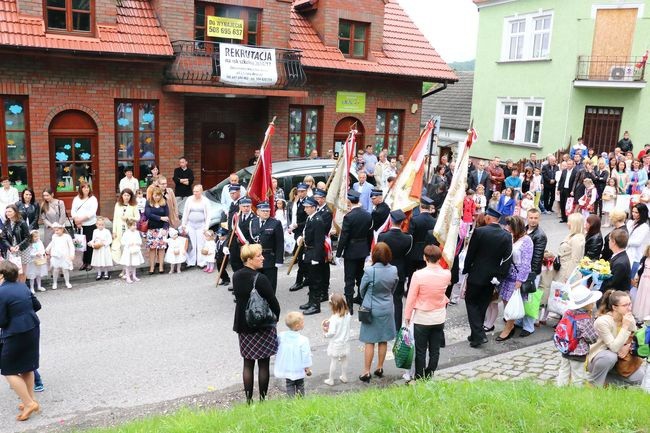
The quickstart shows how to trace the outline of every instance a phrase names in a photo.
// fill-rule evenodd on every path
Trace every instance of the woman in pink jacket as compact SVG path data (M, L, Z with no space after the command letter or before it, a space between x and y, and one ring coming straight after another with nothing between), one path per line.
M444 323L446 319L446 306L449 300L446 296L445 292L451 281L451 272L444 268L438 263L441 256L441 249L434 245L427 245L424 250L424 259L427 267L417 271L413 274L404 312L405 322L407 327L412 320L414 324L415 352L415 379L431 378L438 365L440 347L444 339ZM429 353L429 361L425 369L427 349Z

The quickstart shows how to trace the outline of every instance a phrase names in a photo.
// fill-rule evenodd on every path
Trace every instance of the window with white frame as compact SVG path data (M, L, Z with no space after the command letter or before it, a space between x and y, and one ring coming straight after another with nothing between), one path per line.
M505 18L501 58L502 61L515 61L545 59L549 57L550 53L551 34L553 14L551 10L538 13L518 15L514 17L509 17Z
M519 144L540 145L541 131L543 119L543 101L532 99L509 99L507 100L499 100L497 104L497 118L495 124L495 140Z

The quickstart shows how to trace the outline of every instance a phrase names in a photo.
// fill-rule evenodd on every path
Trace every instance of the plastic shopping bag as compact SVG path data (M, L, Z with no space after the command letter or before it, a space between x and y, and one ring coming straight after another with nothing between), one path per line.
M409 334L409 331L407 327L403 326L399 331L396 337L395 343L393 347L393 352L397 368L406 369L410 369L413 361L414 353L414 341Z
M551 284L549 296L548 301L548 311L553 312L562 316L568 308L569 300L570 286L564 283L553 281Z
M573 213L574 203L574 198L572 197L568 197L566 201L565 208L565 214L567 215L571 215L569 214Z
M532 318L537 319L539 316L540 307L542 296L543 298L544 290L539 288L535 293L528 294L528 298L524 305L525 315Z
M74 237L73 238L73 242L75 251L81 252L85 252L87 248L87 242L86 237L84 234L80 233L75 233Z
M513 293L504 310L504 317L506 321L522 319L524 317L525 313L523 302L521 295L520 290L516 289Z

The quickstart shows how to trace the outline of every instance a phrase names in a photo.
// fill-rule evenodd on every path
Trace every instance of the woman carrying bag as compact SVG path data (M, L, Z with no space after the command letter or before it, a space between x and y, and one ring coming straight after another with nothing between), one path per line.
M377 368L373 373L378 377L383 377L383 364L385 360L387 349L387 342L395 339L396 334L394 318L394 311L393 294L399 280L396 266L390 265L392 255L389 246L383 242L378 242L372 252L372 266L366 268L360 284L360 295L363 300L359 314L360 321L364 313L362 310L369 311L370 323L362 321L360 331L359 340L365 343L364 373L358 377L362 382L369 382L371 378L371 366L374 355L375 344L378 344L378 355Z
M10 203L5 210L6 221L4 230L2 232L2 241L4 248L8 251L7 255L7 259L16 265L19 269L19 275L18 280L25 283L26 277L26 269L27 265L32 259L29 253L29 248L31 241L31 237L29 232L29 228L20 214L16 205Z
M78 194L73 200L71 210L71 216L76 230L85 236L85 243L92 239L93 232L96 228L96 215L98 208L98 201L94 196L91 188L88 182L83 181L79 183ZM86 248L82 255L82 265L79 269L89 271L93 268L91 267L92 255L92 248Z

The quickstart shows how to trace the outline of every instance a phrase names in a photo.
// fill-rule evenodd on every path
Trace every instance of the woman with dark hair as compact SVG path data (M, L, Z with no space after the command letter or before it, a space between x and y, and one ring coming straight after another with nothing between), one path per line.
M147 187L148 187L158 180L160 173L159 167L155 164L153 164L150 169L150 173L146 176L146 181Z
M111 253L114 262L118 263L120 260L122 255L121 246L121 240L122 234L127 230L126 221L129 220L138 220L139 217L136 205L136 198L134 192L127 188L122 191L118 197L115 205L112 223L112 233L113 241L111 244Z
M27 188L20 193L20 198L16 205L22 218L27 224L30 230L38 230L39 226L38 221L40 217L40 204L36 201L34 191L31 189Z
M602 210L603 205L602 196L606 186L609 176L609 172L605 161L603 158L599 158L597 162L596 168L594 172L595 176L594 182L596 186L597 190L598 196L596 203L596 212L602 219L603 208Z
M376 343L378 346L378 355L377 368L373 373L378 377L383 377L383 367L387 350L387 342L394 339L396 335L394 316L394 308L393 295L399 279L396 267L390 264L392 257L391 249L385 242L378 242L372 252L372 266L365 268L359 289L363 307L371 311L372 322L368 324L361 322L359 340L365 343L364 366L364 373L358 378L364 382L369 382L371 378L371 366L374 355L374 350Z
M78 188L78 195L74 197L71 209L71 215L76 229L80 231L84 234L87 241L92 239L93 232L96 228L96 216L98 208L98 202L92 191L90 184L85 181L80 181ZM91 270L92 248L86 248L82 255L82 265L79 270Z
M51 241L54 231L52 226L55 222L64 226L67 218L65 204L62 200L56 199L51 189L45 188L42 193L42 198L43 200L40 207L40 212L44 225L44 234L43 243L47 246Z
M631 218L627 222L627 229L629 234L629 238L626 251L631 263L631 279L633 279L637 272L646 247L650 242L650 236L649 213L647 205L643 203L638 203L631 208Z
M617 194L627 194L628 177L626 164L624 160L619 160L616 165L616 170L611 172L611 177L614 177L617 181Z
M17 281L18 269L14 264L4 260L0 265L0 330L0 374L4 376L11 387L21 400L19 407L21 412L16 419L22 421L28 420L32 413L38 411L40 407L34 398L34 372L39 366L39 355L40 321L35 313L40 310L41 305L25 284Z
M444 339L444 323L446 319L446 306L449 301L445 293L447 288L451 281L451 272L440 265L441 251L439 247L434 245L429 245L424 248L424 259L426 263L426 267L417 271L413 274L404 312L404 321L407 327L412 320L414 324L415 352L415 379L428 378L432 377L438 365L440 347ZM429 355L429 361L425 369L427 351Z
M10 203L5 210L5 228L2 233L1 241L4 249L8 251L7 256L8 260L12 262L20 268L19 277L19 281L24 282L27 264L32 260L29 250L31 239L29 228L21 216L16 205Z
M163 197L163 193L160 187L153 187L151 199L147 201L145 208L145 215L148 221L148 229L146 235L146 245L149 250L149 262L150 264L149 275L152 275L157 261L159 265L158 273L162 274L164 271L164 257L166 246L167 231L169 228L170 217L169 216L169 209L165 200Z
M244 266L233 274L232 280L236 306L235 310L233 330L238 334L240 353L244 361L242 374L246 398L248 403L252 402L254 379L254 369L256 361L258 365L258 381L260 400L264 400L267 394L270 377L270 357L278 352L278 343L276 325L255 329L248 327L245 316L246 308L253 288L267 301L270 308L276 317L280 317L280 306L270 282L268 278L259 272L263 265L264 261L261 244L247 244L242 246L240 256Z
M635 318L632 313L632 302L628 292L615 290L607 290L603 295L597 319L593 322L599 339L591 345L587 357L587 369L590 374L590 384L600 387L604 386L608 375L614 368L622 352L629 352L631 347L630 336L637 330ZM642 365L627 377L617 376L618 379L634 384L640 384L644 376L644 366Z
M521 189L522 193L526 193L526 192L530 191L530 186L533 179L533 171L532 167L526 167L523 174L522 175L522 180Z
M603 247L603 238L601 232L601 220L597 215L591 214L586 218L585 225L585 246L584 255L593 260L599 259L601 255Z
M527 234L525 222L520 216L511 216L506 218L505 230L511 233L513 242L512 253L512 262L507 277L499 284L499 296L503 301L505 307L514 293L519 290L522 284L526 281L531 270L531 264L533 252L533 243L531 239ZM508 320L500 335L495 339L498 342L507 340L513 336L515 329L515 320ZM524 325L519 337L526 337L534 332L534 320L524 320ZM522 295L523 299L527 296Z

